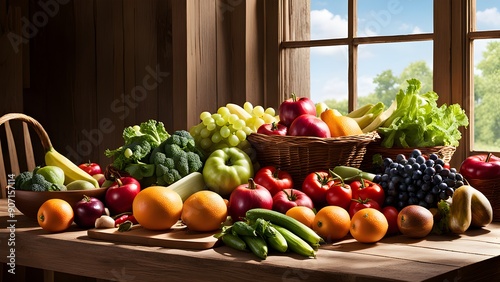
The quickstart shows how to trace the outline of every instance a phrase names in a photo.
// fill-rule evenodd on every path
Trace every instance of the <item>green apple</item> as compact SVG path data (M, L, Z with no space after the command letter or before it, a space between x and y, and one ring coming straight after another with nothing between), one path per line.
M217 149L207 158L202 173L206 184L208 188L224 197L228 197L235 188L240 185L248 182L249 178L253 177L254 173L253 163L247 153L236 147L227 147L225 148Z
M325 110L329 108L327 104L323 102L319 102L315 104L316 109L316 113L317 117L320 117L321 113L325 111Z
M66 185L67 190L89 190L96 189L96 187L91 182L84 180L74 180Z
M54 184L58 184L63 185L64 183L65 177L63 169L57 166L53 166L49 165L40 168L36 170L36 174L39 174L43 176L47 181L52 183Z

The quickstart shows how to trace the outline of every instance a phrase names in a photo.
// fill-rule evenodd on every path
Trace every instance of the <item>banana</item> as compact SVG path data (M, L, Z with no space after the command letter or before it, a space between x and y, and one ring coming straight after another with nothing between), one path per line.
M361 117L367 113L374 105L369 103L357 109L352 111L345 115L352 118L357 118Z
M382 113L377 116L369 125L362 129L363 132L366 133L376 130L382 125L383 125L385 121L389 119L392 114L396 109L397 108L397 104L396 100L394 100L390 107Z
M59 167L63 170L65 175L65 179L64 183L65 185L75 180L85 180L93 184L97 188L99 188L99 185L96 179L91 176L80 168L70 160L63 155L58 152L52 147L45 153L45 165L53 165Z
M249 113L242 107L236 104L232 103L228 103L226 106L230 111L233 115L234 114L238 115L238 117L246 122L248 119L252 117L253 116Z
M351 119L353 119L357 122L361 129L362 129L369 125L373 120L373 119L377 117L372 113L368 114L366 114L361 117L353 118Z

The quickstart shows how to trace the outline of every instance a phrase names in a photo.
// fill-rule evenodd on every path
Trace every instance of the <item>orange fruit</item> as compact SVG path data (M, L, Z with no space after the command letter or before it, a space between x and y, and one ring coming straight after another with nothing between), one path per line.
M399 212L397 221L400 232L404 235L408 237L415 238L422 238L428 235L432 230L434 222L434 217L431 211L423 206L417 205L410 205L405 207Z
M331 109L327 109L320 115L322 120L327 124L330 130L331 137L348 136L353 135L364 134L358 123L352 118L347 116L343 116Z
M52 232L60 232L66 230L73 222L74 216L74 212L71 205L67 201L60 199L53 198L46 201L41 205L37 213L37 220L39 225L45 230Z
M312 229L327 242L343 238L347 235L349 231L350 221L350 216L348 212L344 208L337 206L330 205L332 206L326 206L320 209L315 216L313 222Z
M181 220L190 230L204 232L213 231L221 228L222 223L225 222L228 214L228 210L225 200L217 193L210 190L203 190L195 193L188 197L184 203L183 210L181 216Z
M182 199L178 193L166 187L160 186L150 186L140 191L133 200L132 208L134 217L143 228L151 230L163 230L170 229L173 225L177 223L180 218L183 206Z
M382 212L376 209L372 208L364 208L355 213L351 219L350 232L353 238L360 242L365 243L374 243L380 240L384 237L387 232L388 228L388 222L386 218Z
M303 206L297 206L290 208L286 213L286 215L291 217L299 221L304 224L310 228L312 228L313 222L314 222L315 214L313 210L311 208Z

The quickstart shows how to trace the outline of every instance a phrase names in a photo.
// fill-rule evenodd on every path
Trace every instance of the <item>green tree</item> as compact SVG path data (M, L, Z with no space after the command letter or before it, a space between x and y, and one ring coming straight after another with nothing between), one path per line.
M483 53L483 59L477 65L477 72L474 77L474 148L480 150L500 150L500 115L498 110L500 107L500 86L498 82L500 78L500 42L496 41L492 41L486 46L486 50Z

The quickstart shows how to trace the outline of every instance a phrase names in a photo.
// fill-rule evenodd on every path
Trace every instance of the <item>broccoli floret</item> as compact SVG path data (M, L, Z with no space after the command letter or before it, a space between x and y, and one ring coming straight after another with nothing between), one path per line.
M156 167L156 173L155 171L156 176L160 178L162 177L169 172L169 168L162 164L157 164ZM162 185L161 183L160 185Z
M203 163L199 155L193 152L187 152L186 154L188 162L189 171L190 173L198 171L200 171L203 166Z
M184 130L178 130L173 133L166 141L169 144L175 144L179 146L184 149L188 146L188 142L189 143L195 144L194 139L188 131Z
M174 157L180 154L184 153L184 151L179 145L175 144L165 144L164 151L165 149L165 155L168 157Z
M129 144L122 146L117 149L113 150L106 149L104 154L108 157L114 157L113 166L119 170L124 170L127 165L140 163L143 159L147 157L151 151L151 147L150 143L146 140L137 136L134 141Z
M179 172L175 169L172 169L162 176L162 177L166 184L169 185L181 179L182 177Z
M46 180L43 175L39 174L34 174L32 178L32 185L31 190L36 191L48 191L52 185L52 183ZM43 188L34 187L37 185L38 185L42 187Z
M167 158L166 155L162 152L153 152L150 159L150 163L157 165L159 164L163 164L165 163Z
M32 191L41 192L47 191L46 187L42 185L36 183L31 185L31 189Z
M31 179L33 175L34 174L30 171L26 171L21 173L15 178L14 188L21 190L29 190L29 188L31 184ZM24 187L28 187L28 189L23 189Z

